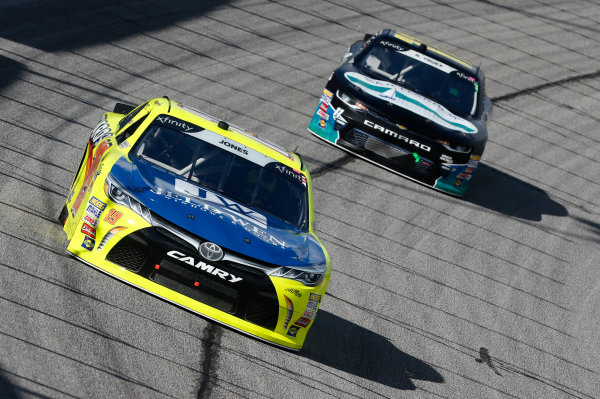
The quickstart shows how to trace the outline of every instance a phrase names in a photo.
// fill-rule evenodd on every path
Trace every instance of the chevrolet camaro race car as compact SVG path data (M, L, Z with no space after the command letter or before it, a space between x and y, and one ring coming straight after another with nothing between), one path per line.
M350 46L340 65L330 77L308 129L316 136L334 145L398 174L456 196L464 196L483 153L487 139L486 123L491 118L492 104L485 93L484 76L479 67L409 36L390 30L385 30L375 35L369 35Z
M261 138L165 97L152 100L135 107L117 103L113 112L106 113L91 135L59 220L63 225L69 242L67 250L81 261L132 285L208 318L269 342L293 350L301 349L328 285L331 267L329 255L315 234L311 180L307 169L299 156Z

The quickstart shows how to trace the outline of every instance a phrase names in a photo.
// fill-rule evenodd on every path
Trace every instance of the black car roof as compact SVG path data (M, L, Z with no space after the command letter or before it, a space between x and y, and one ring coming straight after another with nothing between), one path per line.
M478 78L478 80L483 78L483 74L478 66L476 66L469 62L444 50L438 48L406 34L389 29L386 29L375 36L374 38L386 38L398 41L408 45L411 48L454 67L459 70L470 73Z

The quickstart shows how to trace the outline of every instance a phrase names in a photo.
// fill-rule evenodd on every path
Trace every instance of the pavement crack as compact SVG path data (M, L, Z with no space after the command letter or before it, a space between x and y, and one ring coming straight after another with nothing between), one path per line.
M484 363L488 365L497 375L502 376L502 375L494 365L492 362L492 359L487 348L481 347L480 348L479 355L480 357L476 359L475 360L480 363Z
M204 355L204 359L202 365L202 372L200 384L197 395L197 399L204 399L209 397L211 393L217 377L216 370L216 366L220 351L220 343L222 335L222 328L216 324L209 322L203 331L202 344Z
M492 102L498 102L513 99L520 96L534 93L544 89L560 86L569 83L577 82L583 80L587 79L591 79L600 77L600 70L591 73L578 75L538 85L525 89L492 98L491 97Z
M346 153L339 158L333 161L327 163L320 166L310 173L311 177L314 178L322 176L328 173L336 170L349 163L354 160L354 156L348 153Z

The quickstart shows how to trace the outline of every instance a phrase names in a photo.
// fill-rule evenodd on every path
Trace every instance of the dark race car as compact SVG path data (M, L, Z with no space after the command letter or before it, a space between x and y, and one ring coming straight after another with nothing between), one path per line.
M385 30L375 35L368 35L350 46L339 67L334 71L321 96L320 102L309 126L309 131L325 141L396 173L452 195L463 196L482 156L487 140L486 124L491 117L492 105L484 90L484 75L480 68L453 55L424 43L412 37L390 30Z

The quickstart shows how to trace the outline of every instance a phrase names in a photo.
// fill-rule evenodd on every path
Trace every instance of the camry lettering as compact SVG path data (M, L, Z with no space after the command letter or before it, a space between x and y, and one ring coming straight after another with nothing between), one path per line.
M368 120L364 120L364 124L376 130L380 131L385 134L398 139L407 143L407 144L415 146L425 151L430 152L432 148L415 140L410 139L400 134Z
M197 261L192 257L184 254L178 251L172 250L167 253L168 256L175 259L208 273L214 275L231 283L235 283L243 280L243 279L225 271L215 267L202 261Z

